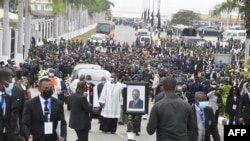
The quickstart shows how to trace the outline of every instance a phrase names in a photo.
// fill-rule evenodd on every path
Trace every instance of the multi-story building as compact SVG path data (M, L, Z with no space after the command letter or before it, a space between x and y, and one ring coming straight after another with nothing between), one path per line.
M31 12L33 17L41 18L42 17L53 17L53 10L51 6L50 5L49 6L50 2L49 0L31 0L30 2Z

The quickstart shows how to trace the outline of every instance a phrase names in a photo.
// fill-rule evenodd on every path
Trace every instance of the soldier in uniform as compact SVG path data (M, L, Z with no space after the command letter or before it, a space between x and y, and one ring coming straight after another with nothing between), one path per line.
M26 100L30 100L31 98L30 85L28 80L26 76L27 76L27 71L20 68L17 68L16 71L15 86L16 86L23 90L24 94ZM25 77L24 75L25 73Z
M138 136L139 136L140 127L141 121L141 115L135 114L128 114L127 130L127 133L128 141L135 141L135 135ZM134 82L138 82L140 81L138 76L137 76L133 78L132 78Z

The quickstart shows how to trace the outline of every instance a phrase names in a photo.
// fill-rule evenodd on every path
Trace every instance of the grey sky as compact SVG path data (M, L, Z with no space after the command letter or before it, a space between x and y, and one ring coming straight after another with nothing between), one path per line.
M170 15L177 12L181 9L191 10L197 12L203 13L204 14L208 14L211 9L217 4L219 4L226 1L227 0L160 0L161 1L161 7L160 5L161 15ZM109 0L115 4L115 7L111 9L113 9L114 13L119 12L126 12L141 13L143 10L143 1L145 1L149 2L149 0ZM150 4L151 6L150 11L152 11L153 7L153 1L155 1L155 9L154 7L155 14L158 9L158 0L150 0Z

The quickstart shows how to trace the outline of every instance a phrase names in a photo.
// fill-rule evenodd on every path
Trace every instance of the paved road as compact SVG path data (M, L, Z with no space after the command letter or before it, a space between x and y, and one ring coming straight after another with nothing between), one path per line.
M93 119L92 124L92 128L89 134L89 141L125 141L127 140L126 135L126 129L127 129L126 125L118 125L118 128L116 134L107 134L100 132L99 127L99 125L97 119ZM121 42L121 43L126 42L130 43L131 45L134 40L135 42L135 31L133 28L125 26L116 26L116 30L115 39ZM146 130L147 120L143 120L142 119L140 136L136 137L136 141L155 141L156 139L155 134L150 136L147 134ZM67 140L70 141L75 141L77 138L75 131L68 127L68 136ZM38 95L39 93L36 88L35 88L31 90L32 92L32 97L34 97ZM66 108L66 104L65 107L65 114L66 120L68 123L69 119L69 115L70 113ZM223 129L222 125L219 125L219 129L221 137L223 134ZM149 110L150 110L153 104L150 101L149 106Z

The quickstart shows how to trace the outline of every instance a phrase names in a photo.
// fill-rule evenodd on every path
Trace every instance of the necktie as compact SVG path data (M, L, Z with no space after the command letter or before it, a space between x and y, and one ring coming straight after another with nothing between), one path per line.
M49 110L48 107L48 103L47 99L44 103L44 112L45 120L48 121Z
M136 102L134 100L133 104L133 108L135 108L135 106Z
M205 121L204 114L202 110L199 111L201 122L202 120L202 125L204 129L205 127Z

